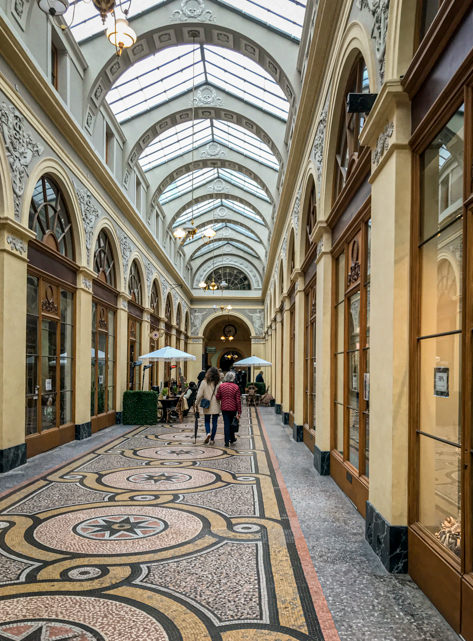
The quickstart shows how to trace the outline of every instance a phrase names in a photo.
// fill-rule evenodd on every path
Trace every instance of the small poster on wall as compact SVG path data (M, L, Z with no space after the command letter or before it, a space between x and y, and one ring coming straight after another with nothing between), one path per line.
M446 398L449 397L449 368L443 367L435 367L434 370L434 396Z

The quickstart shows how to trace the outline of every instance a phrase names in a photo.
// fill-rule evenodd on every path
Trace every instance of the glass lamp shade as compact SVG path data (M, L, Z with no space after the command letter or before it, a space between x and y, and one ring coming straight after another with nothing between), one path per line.
M135 44L137 37L133 29L129 26L128 21L124 18L118 18L107 30L107 38L117 49L118 56L120 55L124 48L128 48Z
M207 285L205 281L201 281L199 284L199 288L204 289L208 288L207 287Z
M227 310L231 311L230 310L233 308L231 307L233 306L229 305L227 306Z
M204 236L209 239L215 237L216 233L216 231L215 230L211 228L207 228L203 233L203 237Z
M173 232L174 237L181 240L185 238L187 234L187 233L182 227L177 229Z
M68 0L38 0L38 5L40 9L44 12L52 16L58 16L62 15L66 12L69 7L69 3Z
M233 336L229 336L228 339L229 341L233 341L234 339L234 337Z
M212 291L213 289L213 291L217 289L218 287L218 286L215 282L213 279L209 286Z
M224 341L226 340L226 337L222 335L220 338L223 342Z

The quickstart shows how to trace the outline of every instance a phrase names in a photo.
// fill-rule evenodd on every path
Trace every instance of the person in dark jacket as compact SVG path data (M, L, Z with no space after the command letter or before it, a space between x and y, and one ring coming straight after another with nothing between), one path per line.
M262 372L259 372L256 377L255 380L255 382L262 383L264 383L264 380Z
M220 401L224 425L224 435L226 447L236 442L235 436L232 427L232 422L235 417L240 418L241 414L241 398L239 386L235 382L235 372L229 372L225 375L223 383L219 386L216 397Z
M197 386L195 382L191 381L184 395L188 405L188 409L184 410L183 415L187 416L189 411L192 407L194 405L197 394Z
M201 382L204 380L206 374L206 370L204 369L203 368L199 374L198 373L197 380L197 387L200 387Z

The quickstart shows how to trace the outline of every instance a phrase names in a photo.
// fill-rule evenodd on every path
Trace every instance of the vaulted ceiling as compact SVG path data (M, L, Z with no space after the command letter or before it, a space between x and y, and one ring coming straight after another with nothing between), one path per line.
M72 31L89 65L91 98L96 103L105 100L121 126L126 142L127 166L133 168L138 162L149 183L147 207L157 207L170 233L185 222L193 220L200 233L210 226L218 233L212 241L205 245L200 234L184 243L185 258L192 270L194 287L217 267L237 266L248 278L253 290L261 286L283 167L287 157L290 125L297 105L300 80L296 65L307 0L162 0L132 0L128 18L138 37L136 48L125 51L111 74L112 58L108 44L100 34L104 27L91 1L77 0L65 19L70 21L75 10ZM177 25L169 38L169 25Z

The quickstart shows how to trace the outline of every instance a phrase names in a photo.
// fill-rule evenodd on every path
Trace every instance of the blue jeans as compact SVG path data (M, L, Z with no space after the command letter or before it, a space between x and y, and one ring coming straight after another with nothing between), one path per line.
M222 414L224 423L224 434L225 444L233 442L235 438L233 429L231 428L231 424L233 420L237 413L236 411L228 411L222 410Z
M206 434L210 434L210 419L212 416L212 425L211 440L215 440L215 435L217 430L218 414L204 414L204 417Z

